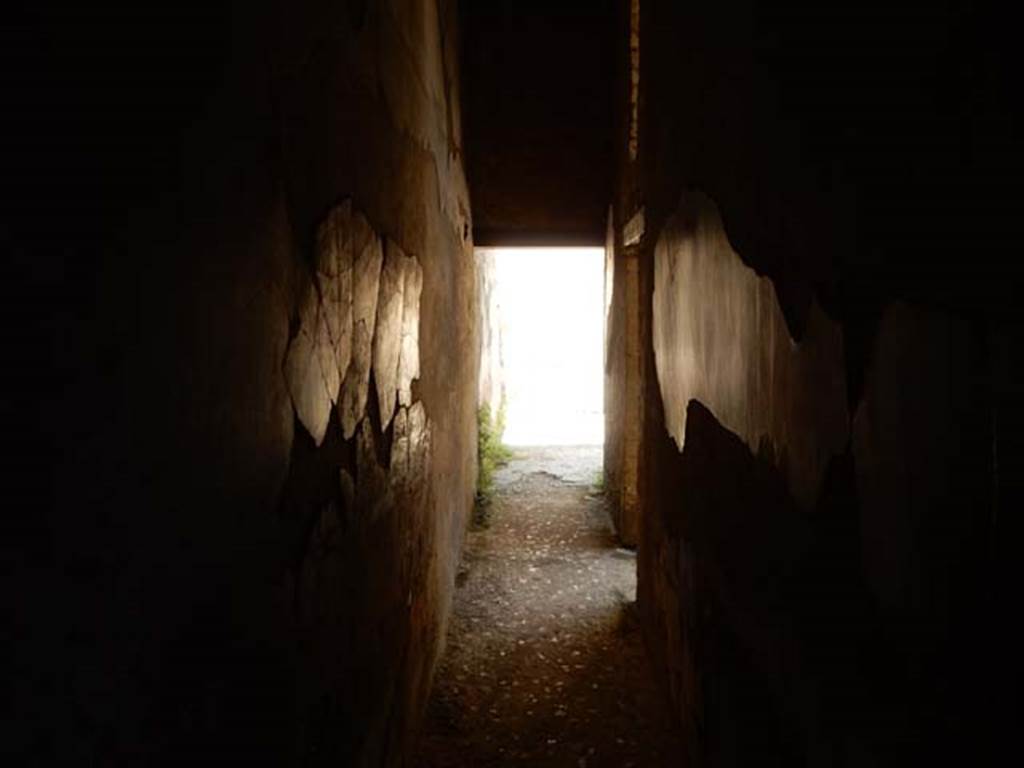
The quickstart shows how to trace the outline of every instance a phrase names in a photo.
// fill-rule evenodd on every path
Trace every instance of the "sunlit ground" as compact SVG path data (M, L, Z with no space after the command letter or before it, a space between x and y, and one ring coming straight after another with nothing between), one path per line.
M507 400L505 442L510 445L597 445L603 443L603 332L604 254L601 248L525 248L521 249L496 249L497 291L503 319L504 355Z

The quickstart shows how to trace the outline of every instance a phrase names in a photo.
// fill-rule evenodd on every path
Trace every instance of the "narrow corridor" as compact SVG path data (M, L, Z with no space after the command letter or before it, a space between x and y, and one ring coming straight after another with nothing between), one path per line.
M1024 134L1020 36L1011 4L987 0L760 0L277 0L131 3L30 0L5 4L0 30L3 299L5 460L2 465L5 695L6 766L369 768L524 766L883 768L1006 765L1019 750L1020 549L1024 486ZM590 449L527 451L491 481L501 447L602 443ZM495 497L483 524L474 520L476 497Z
M617 548L603 498L594 486L601 462L601 447L522 449L497 475L495 497L486 521L470 530L459 575L445 653L439 667L420 745L418 765L427 768L470 765L637 766L678 765L679 742L671 727L662 693L654 683L634 611L636 575L634 553Z

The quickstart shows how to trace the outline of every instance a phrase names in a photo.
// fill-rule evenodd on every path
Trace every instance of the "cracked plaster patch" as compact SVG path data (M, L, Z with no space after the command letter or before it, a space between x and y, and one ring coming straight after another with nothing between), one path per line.
M406 265L409 260L398 245L388 239L385 246L385 259L381 276L373 354L373 367L378 399L382 430L388 427L395 409L401 349Z
M328 312L325 306L321 305L317 314L316 331L316 349L320 372L331 404L337 403L340 386L340 379L335 352L335 348L331 338L329 329Z
M325 378L322 365L324 340L326 336L325 324L320 315L316 291L310 288L301 311L299 332L290 344L284 366L287 385L296 412L300 421L318 446L323 442L330 416L331 400L330 386L334 382Z
M339 382L345 380L352 354L353 318L353 231L351 201L346 201L331 210L317 231L317 276L322 298L322 305L327 321ZM339 387L332 388L332 401L337 403Z
M420 377L419 338L420 307L423 282L422 268L417 258L413 257L407 260L404 276L403 305L400 360L398 374L399 404L407 407L412 405L412 381Z
M355 433L359 423L363 416L368 395L372 355L372 343L376 320L378 293L383 257L380 241L362 214L352 216L352 243L354 256L353 299L352 305L353 327L351 360L341 391L340 414L344 437L349 440Z

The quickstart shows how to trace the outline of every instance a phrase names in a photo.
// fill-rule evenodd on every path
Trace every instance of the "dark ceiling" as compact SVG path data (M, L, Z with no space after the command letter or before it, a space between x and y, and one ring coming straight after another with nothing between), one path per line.
M603 244L613 171L613 87L615 56L615 0L591 0L585 3L527 0L466 0L462 3L464 107L466 155L474 218L474 239L477 245L568 244Z

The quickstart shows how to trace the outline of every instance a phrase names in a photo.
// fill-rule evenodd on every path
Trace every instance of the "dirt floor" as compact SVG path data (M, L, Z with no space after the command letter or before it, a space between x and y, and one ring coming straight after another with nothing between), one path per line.
M517 449L517 457L496 476L497 489L486 523L469 532L445 650L438 672L415 765L424 768L519 765L588 767L681 765L681 749L670 722L662 690L654 684L634 614L636 561L633 553L617 547L603 498L594 487L601 463L601 448Z

